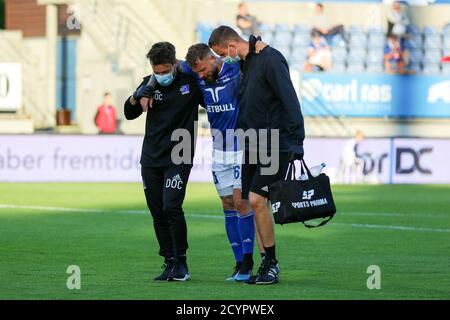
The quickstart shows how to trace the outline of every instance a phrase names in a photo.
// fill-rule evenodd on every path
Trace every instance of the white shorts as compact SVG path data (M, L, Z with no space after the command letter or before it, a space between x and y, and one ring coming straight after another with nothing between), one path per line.
M212 159L212 174L214 183L219 196L223 197L233 195L233 191L236 189L241 189L241 173L242 153L241 151L235 152L226 152L214 149Z

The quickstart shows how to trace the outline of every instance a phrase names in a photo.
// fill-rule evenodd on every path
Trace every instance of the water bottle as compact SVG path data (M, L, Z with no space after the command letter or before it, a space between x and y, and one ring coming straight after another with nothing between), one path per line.
M312 176L312 177L316 177L320 175L322 172L323 168L327 167L325 163L320 163L322 164L313 167L309 169ZM306 171L305 173L300 176L299 179L300 180L308 180L308 176Z

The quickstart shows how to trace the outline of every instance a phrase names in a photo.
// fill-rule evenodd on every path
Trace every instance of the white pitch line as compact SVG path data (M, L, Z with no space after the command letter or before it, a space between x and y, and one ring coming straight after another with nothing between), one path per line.
M58 207L46 206L24 205L20 205L0 204L0 209L14 209L18 210L22 209L40 211L72 212L85 213L108 213L131 214L149 214L148 210L112 210L104 209L82 208L72 208ZM391 230L408 231L450 233L450 229L440 228L417 227L385 225L346 223L332 223L333 225L344 226L348 226L358 228L381 229ZM187 214L185 217L206 219L223 220L223 216L218 215L194 214ZM364 216L364 213L360 214Z

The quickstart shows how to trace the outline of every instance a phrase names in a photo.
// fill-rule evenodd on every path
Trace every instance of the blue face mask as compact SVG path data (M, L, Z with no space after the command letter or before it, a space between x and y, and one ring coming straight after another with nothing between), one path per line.
M168 86L174 81L174 77L173 72L172 72L162 75L155 74L156 81L162 86L166 87Z
M236 55L233 59L230 55L230 49L228 46L228 55L223 59L224 63L231 64L235 64L239 62L241 60L238 54L237 53L237 48L236 51Z

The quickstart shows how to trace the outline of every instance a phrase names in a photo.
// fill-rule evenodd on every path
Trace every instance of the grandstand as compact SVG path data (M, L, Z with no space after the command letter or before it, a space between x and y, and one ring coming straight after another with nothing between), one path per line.
M96 134L97 130L92 120L103 91L111 91L120 117L122 117L122 102L132 91L143 75L151 71L144 55L153 42L168 40L176 45L179 58L183 58L188 46L198 41L206 42L212 29L221 23L234 26L238 1L157 0L25 0L20 2L6 1L6 30L0 30L0 62L20 64L22 71L22 94L14 109L4 109L0 115L0 132L5 133L30 133L43 130L51 132ZM409 69L415 72L414 81L406 77L384 75L383 52L386 41L386 12L389 5L379 1L326 2L326 10L332 23L343 23L349 39L347 44L337 35L330 44L332 52L332 69L325 73L304 73L303 68L309 43L314 2L300 1L248 1L251 12L261 21L259 30L265 41L283 53L289 63L307 121L307 135L312 136L351 136L359 129L364 129L368 136L378 137L395 136L450 137L449 114L441 104L446 102L446 95L437 89L436 113L414 112L420 107L406 106L409 100L400 101L399 95L409 96L407 90L412 86L428 92L433 85L444 81L450 73L450 64L440 63L440 57L450 54L450 5L437 1L427 6L408 6L412 22L406 43L409 53ZM321 97L316 91L317 85L346 86L355 78L359 89L372 88L371 95L388 90L393 91L391 100L369 105L363 99L356 104ZM143 119L133 122L121 121L121 131L127 134L143 134ZM71 111L71 124L67 126L56 121L56 111L64 107ZM207 129L206 115L201 113L202 127ZM426 97L422 109L428 109ZM21 16L24 11L31 14ZM370 110L363 113L359 109Z

